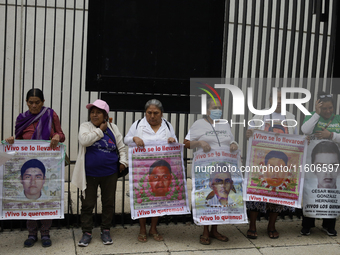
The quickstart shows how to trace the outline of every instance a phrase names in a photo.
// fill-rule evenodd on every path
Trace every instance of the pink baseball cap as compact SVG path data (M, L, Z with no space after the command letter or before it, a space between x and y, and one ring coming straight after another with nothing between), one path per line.
M109 112L109 108L108 104L105 101L98 99L93 103L92 104L88 104L87 103L86 108L89 109L94 106L100 109L105 110L108 114Z

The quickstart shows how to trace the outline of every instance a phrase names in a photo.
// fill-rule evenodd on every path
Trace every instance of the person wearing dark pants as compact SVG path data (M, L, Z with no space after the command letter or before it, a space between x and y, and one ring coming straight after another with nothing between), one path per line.
M85 197L86 198L82 197L81 220L82 230L83 232L92 233L93 223L93 217L92 213L95 205L97 201L97 190L99 185L101 190L102 213L101 232L110 229L114 210L115 199L116 185L118 174L117 172L114 174L109 176L101 177L92 177L88 176L86 177L87 187L85 191Z
M35 88L28 90L26 97L26 103L28 107L28 111L19 114L16 120L15 131L15 138L12 136L6 139L6 142L10 144L14 143L16 139L33 140L50 140L50 148L54 149L58 146L59 142L64 142L65 136L62 130L58 115L53 109L44 106L45 101L43 92L40 89ZM45 181L45 167L38 167L42 172L38 175L31 173L26 173L27 177L24 176L24 172L31 170L27 167L22 168L21 179L24 189L23 196L32 201L45 200L49 198L40 191ZM38 230L38 220L27 220L28 237L24 242L24 247L32 247L37 242L38 238L37 234ZM42 246L44 247L48 247L52 245L49 233L52 224L52 220L48 219L46 220L40 220L41 228L40 227ZM30 162L35 164L37 160L30 160ZM30 187L33 181L35 184ZM38 166L30 165L34 168Z
M79 132L79 140L80 148L77 160L72 177L72 183L83 191L81 214L82 237L77 246L85 247L89 244L92 238L92 230L93 226L92 213L97 200L97 191L99 185L101 190L102 212L101 237L103 244L107 245L113 243L110 233L114 209L116 186L118 175L118 171L122 171L128 166L127 159L127 155L122 136L115 124L108 123L108 119L109 107L106 102L98 99L93 104L89 104L85 107L89 110L89 117L90 121L81 124Z

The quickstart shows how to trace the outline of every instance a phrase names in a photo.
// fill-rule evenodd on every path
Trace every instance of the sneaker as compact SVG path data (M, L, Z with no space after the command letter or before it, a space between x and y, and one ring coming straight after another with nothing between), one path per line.
M49 235L45 235L47 236L42 236L41 239L42 243L42 247L50 247L52 244L52 242Z
M85 232L84 232L82 237L78 244L78 246L83 247L87 247L89 243L90 243L92 238L92 234Z
M103 242L104 245L108 245L113 244L113 243L112 239L110 235L110 230L102 230L101 234L101 238Z
M310 235L310 228L307 228L303 227L300 232L301 235L305 235L306 236Z
M330 236L337 236L337 231L335 229L323 228L324 231Z
M29 237L28 235L28 239L26 239L24 243L24 247L30 247L34 246L35 242L37 242L38 239L37 236L30 235Z

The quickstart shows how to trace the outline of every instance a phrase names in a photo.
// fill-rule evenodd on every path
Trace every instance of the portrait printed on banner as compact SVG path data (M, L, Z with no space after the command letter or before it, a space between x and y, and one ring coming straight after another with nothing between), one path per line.
M135 205L147 203L155 201L172 201L181 204L185 201L186 197L184 185L182 164L180 160L173 157L174 158L160 159L135 159L134 161L136 165L134 168L133 178L134 188L134 203Z
M321 171L313 171L317 179L317 188L324 189L337 189L337 185L338 171L335 170L336 166L340 163L340 152L338 146L334 142L328 141L322 141L315 146L312 151L311 157L311 161L312 165L316 166L320 166Z
M298 194L299 172L295 170L294 166L298 166L302 154L294 151L277 150L263 147L254 148L253 165L258 166L257 171L250 172L248 181L247 192L248 194L267 195L274 197L287 198L297 200L298 198Z
M27 161L22 165L21 170L21 183L23 187L23 191L22 198L24 195L27 199L38 200L45 200L48 198L44 193L42 190L45 183L46 175L46 169L43 163L39 160L35 159L32 159Z
M212 191L207 195L206 200L206 205L215 207L216 206L233 206L236 204L233 200L229 195L229 194L232 190L235 194L237 192L236 191L230 170L224 171L222 170L224 165L226 170L228 165L222 163L218 164L220 168L219 171L211 172L210 175L209 182L209 186Z

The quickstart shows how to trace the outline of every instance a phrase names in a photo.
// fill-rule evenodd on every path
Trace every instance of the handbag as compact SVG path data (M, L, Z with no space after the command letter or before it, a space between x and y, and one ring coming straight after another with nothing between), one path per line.
M109 136L112 141L116 141L116 153L118 157L117 166L118 174L118 178L123 177L125 177L129 172L129 168L127 167L122 171L120 171L120 156L119 151L117 147L117 143L116 139L115 139L112 137L111 136L107 131L103 132L108 136ZM111 127L112 129L111 123L109 123Z

